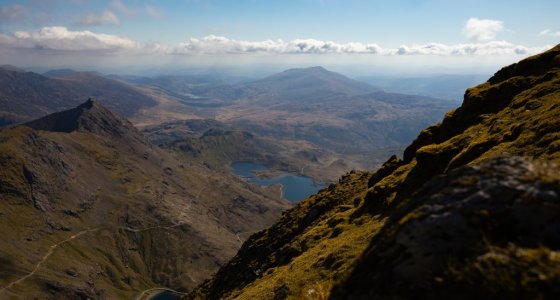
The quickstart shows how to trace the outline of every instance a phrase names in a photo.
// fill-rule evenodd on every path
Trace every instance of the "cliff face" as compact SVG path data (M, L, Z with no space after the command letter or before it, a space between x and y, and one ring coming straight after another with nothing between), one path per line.
M560 233L558 219L560 204L560 176L557 170L560 157L560 45L551 50L502 69L485 83L467 90L461 107L447 114L441 123L425 129L405 151L403 159L392 157L376 173L360 172L347 174L338 183L309 198L284 214L280 221L271 227L250 237L235 257L212 278L191 294L190 298L227 298L250 299L256 298L365 299L377 298L406 299L420 297L445 298L556 298L560 293L558 288L560 263L558 256Z
M90 100L76 108L55 114L15 127L0 130L0 298L45 299L125 299L138 297L144 289L165 286L187 291L208 277L234 254L248 235L269 225L289 204L228 174L210 170L199 164L192 164L150 144L128 121L113 114L95 101Z

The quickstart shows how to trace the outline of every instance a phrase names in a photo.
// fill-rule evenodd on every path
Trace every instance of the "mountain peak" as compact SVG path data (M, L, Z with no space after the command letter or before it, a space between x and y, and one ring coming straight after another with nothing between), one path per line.
M75 108L68 110L54 113L33 121L24 124L24 126L30 127L36 130L50 131L55 132L72 132L76 131L83 132L89 132L103 135L122 136L132 132L139 134L130 122L120 117L115 115L92 98L89 99Z
M338 94L353 95L367 94L376 91L375 88L365 83L353 80L341 74L326 69L320 66L313 66L315 67L289 69L279 73L273 74L263 79L252 82L246 85L261 91L267 91L275 95L280 95L284 100L293 98L293 95L305 95L305 98L323 98Z
M90 98L88 100L77 107L78 108L86 109L90 109L95 105L99 105L94 99Z
M298 68L294 68L283 71L286 72L328 72L330 73L332 71L329 71L323 67L321 66L312 66L314 67Z

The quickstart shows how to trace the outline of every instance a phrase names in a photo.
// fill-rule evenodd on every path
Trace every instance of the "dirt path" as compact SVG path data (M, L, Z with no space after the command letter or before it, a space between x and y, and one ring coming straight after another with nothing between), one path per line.
M101 229L104 227L98 227L96 228L83 230L73 235L68 238L57 243L51 246L50 247L47 253L43 255L42 259L36 264L33 270L29 273L10 283L6 286L0 289L0 290L9 289L15 285L20 283L32 276L39 270L42 265L54 252L58 247L79 237L89 232L93 232ZM132 232L138 232L155 229L169 229L181 226L187 223L179 223L174 225L166 226L161 226L161 225L143 228L135 228L119 226L115 227L117 228Z
M44 262L54 253L55 249L56 249L63 244L68 242L88 232L91 232L99 230L101 228L94 228L92 229L87 229L79 232L62 241L51 246L49 250L35 266L33 270L31 272L24 276L10 283L5 287L2 289L8 289L21 282L34 275L39 269Z
M189 223L187 222L182 222L180 223L168 226L161 226L161 225L143 228L135 228L120 226L116 227L127 231L134 232L140 232L148 230L157 229L170 229L176 227L178 227Z
M57 243L51 246L47 252L43 256L40 261L36 264L32 271L5 286L0 288L0 292L1 291L7 290L20 283L24 281L28 278L34 275L40 269L42 265L54 252L58 247L79 237L89 232L93 232L102 229L110 229L103 227L94 228L83 230L73 235L68 238ZM182 222L177 224L166 226L160 225L142 228L135 228L123 226L116 226L112 228L122 229L127 231L134 232L140 232L148 230L157 229L169 229L181 226L190 223L188 222ZM181 294L182 293L166 288L155 288L148 290L144 291L141 296L145 293L151 290L166 290L174 293ZM204 189L201 189L196 197L197 197L197 200Z

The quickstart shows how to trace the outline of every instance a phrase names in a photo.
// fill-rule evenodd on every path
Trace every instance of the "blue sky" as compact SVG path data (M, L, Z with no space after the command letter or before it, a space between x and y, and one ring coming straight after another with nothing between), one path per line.
M29 0L25 1L0 1L0 63L52 65L85 65L84 60L99 66L130 65L217 65L254 65L270 63L293 66L313 64L364 66L381 66L400 70L425 68L453 72L471 72L479 68L495 68L538 52L560 42L560 1L544 0L523 1L437 0L394 0L390 1L342 0L162 0L103 1L85 0Z

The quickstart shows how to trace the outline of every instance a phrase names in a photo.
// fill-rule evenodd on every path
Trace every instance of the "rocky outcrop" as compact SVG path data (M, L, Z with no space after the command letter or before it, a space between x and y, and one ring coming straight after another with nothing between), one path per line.
M409 299L417 297L425 299L449 299L453 298L476 299L537 299L556 298L560 296L560 259L556 256L560 246L560 174L557 164L516 157L496 157L480 165L463 167L433 179L417 192L416 196L392 215L374 239L349 277L332 291L331 299Z

